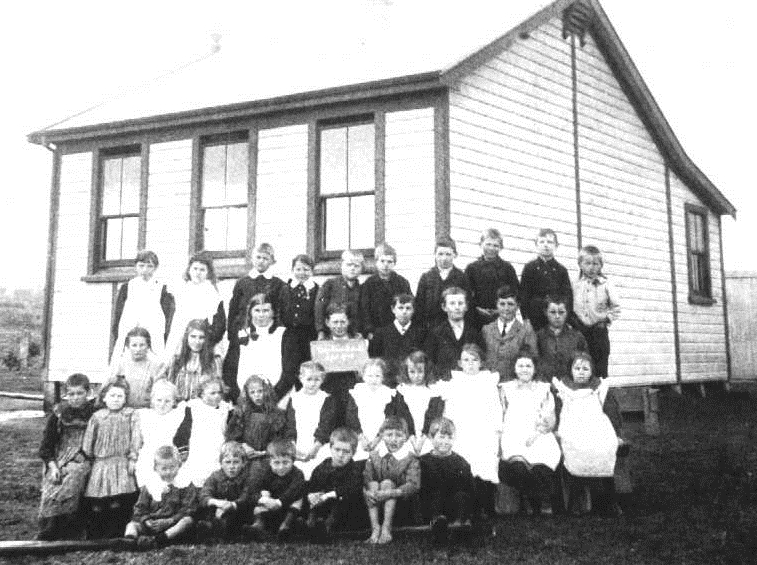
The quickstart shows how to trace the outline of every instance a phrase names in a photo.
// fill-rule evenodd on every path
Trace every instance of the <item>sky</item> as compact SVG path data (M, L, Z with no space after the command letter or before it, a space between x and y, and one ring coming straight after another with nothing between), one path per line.
M0 201L0 239L3 243L5 268L0 273L0 288L40 288L44 285L51 173L51 153L45 148L27 143L26 135L129 89L139 88L154 78L208 52L213 32L221 35L221 47L254 37L257 57L268 51L281 54L337 41L346 21L359 22L348 33L367 33L387 18L396 20L428 13L430 26L440 10L452 11L465 31L482 29L481 44L492 38L487 26L489 11L519 5L518 0L303 0L271 2L186 2L134 0L125 4L74 0L50 2L43 0L35 2L15 2L6 6L0 30L4 90L0 118L3 128L0 144L5 183ZM696 0L600 0L614 27L688 155L738 209L738 220L724 219L725 270L757 270L757 257L749 228L757 223L757 192L751 166L755 158L754 133L757 129L756 84L753 78L755 48L751 40L757 8L752 2L725 0L715 3Z

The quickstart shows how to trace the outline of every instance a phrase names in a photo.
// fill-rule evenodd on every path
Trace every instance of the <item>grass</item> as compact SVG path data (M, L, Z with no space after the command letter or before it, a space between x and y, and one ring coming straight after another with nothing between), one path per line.
M748 392L704 398L667 392L661 396L661 435L655 438L644 436L642 423L635 418L626 425L633 446L631 467L636 487L631 511L616 519L596 517L501 518L495 525L496 536L480 536L470 547L434 548L419 534L399 536L391 545L377 548L346 539L324 547L295 542L287 545L228 544L216 546L176 546L149 553L82 552L44 557L32 556L12 558L11 563L126 563L130 564L175 563L279 563L290 565L315 562L354 565L369 563L373 565L404 563L532 563L536 564L657 563L723 564L750 563L757 548L757 489L751 473L757 460L757 406ZM35 519L41 465L35 456L43 421L39 419L0 423L0 540L31 539L35 532Z
M42 383L39 368L31 367L30 369L17 371L9 371L5 366L0 364L0 390L8 392L17 392L31 394L42 394Z

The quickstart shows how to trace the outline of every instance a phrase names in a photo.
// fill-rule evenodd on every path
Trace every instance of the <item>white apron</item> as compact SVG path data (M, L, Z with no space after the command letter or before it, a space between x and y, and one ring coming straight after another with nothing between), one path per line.
M126 334L136 326L144 328L150 333L152 351L158 356L163 355L165 340L166 320L160 302L163 287L163 283L154 277L145 282L140 276L127 281L127 298L119 321L118 336L113 351L114 357L119 357L124 350Z
M200 399L196 398L180 404L177 408L183 414L186 406L190 407L192 418L192 425L189 443L189 456L177 475L177 483L185 484L192 483L200 489L209 475L220 467L220 449L225 440L224 436L228 414L231 409L231 405L222 401L218 408L213 408L207 405Z
M383 385L376 391L371 391L366 383L358 383L349 392L354 400L358 410L358 417L363 435L372 441L378 434L380 428L386 417L385 412L386 405L392 400L397 391L388 387ZM359 443L353 460L367 460L369 454Z
M320 422L321 410L325 401L329 395L322 390L313 395L304 394L301 390L292 393L290 397L295 414L295 419L297 438L296 447L298 451L310 451L315 443L314 434ZM319 450L314 458L308 461L296 461L295 465L304 472L305 480L309 480L315 467L331 455L329 444L325 443Z

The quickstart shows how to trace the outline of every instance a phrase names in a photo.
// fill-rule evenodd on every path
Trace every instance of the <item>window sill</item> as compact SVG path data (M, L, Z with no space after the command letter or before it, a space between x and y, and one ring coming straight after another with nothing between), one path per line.
M89 283L101 283L124 282L134 277L134 269L133 265L126 267L111 267L100 270L93 274L86 275L81 277L81 281Z
M712 299L712 298L699 295L695 295L689 294L689 303L691 304L705 306L711 306L715 304L716 300Z

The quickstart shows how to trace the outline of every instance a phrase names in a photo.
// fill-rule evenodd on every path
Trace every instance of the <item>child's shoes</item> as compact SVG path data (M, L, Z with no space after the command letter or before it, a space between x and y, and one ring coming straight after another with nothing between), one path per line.
M447 543L449 536L448 519L443 515L435 516L431 521L431 533L432 543L435 545L442 545Z

